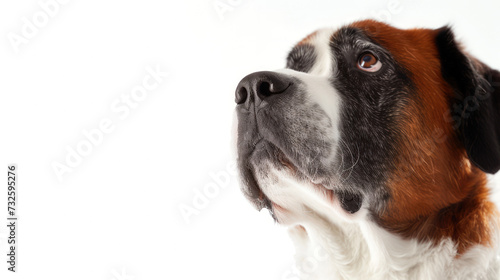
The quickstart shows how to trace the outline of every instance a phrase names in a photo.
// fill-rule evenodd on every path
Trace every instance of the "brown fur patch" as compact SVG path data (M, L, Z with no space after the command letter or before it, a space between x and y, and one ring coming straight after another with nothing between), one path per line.
M450 238L457 243L458 254L462 254L471 246L478 244L489 246L491 242L492 234L491 222L497 210L494 204L489 201L485 174L477 168L471 166L464 149L460 144L450 121L445 116L451 99L452 89L443 78L441 72L441 63L435 43L436 31L429 29L419 29L401 30L379 22L368 20L352 24L352 26L364 30L369 36L391 52L394 57L404 68L409 70L417 91L416 99L411 101L404 114L406 119L401 124L401 144L398 149L399 155L395 160L396 170L392 175L388 183L391 197L383 213L379 213L378 222L384 227L405 237L438 242L444 238Z
M306 44L310 44L310 41L317 35L318 31L316 31L308 35L304 38L298 43L297 42L297 46Z

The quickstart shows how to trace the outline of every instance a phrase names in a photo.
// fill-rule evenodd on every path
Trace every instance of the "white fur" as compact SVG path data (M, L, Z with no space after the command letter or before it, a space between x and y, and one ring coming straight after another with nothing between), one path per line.
M335 74L336 69L332 69L332 65L335 65L329 44L331 37L335 30L330 28L325 28L319 30L309 39L308 44L313 45L315 49L316 55L316 59L313 67L309 72L310 74L318 76L329 77Z
M341 99L335 88L331 84L327 76L313 75L288 69L283 69L275 71L276 72L292 76L301 80L306 96L308 102L315 105L319 105L320 107L328 117L331 124L331 130L326 132L328 136L324 141L333 141L336 145L333 146L333 150L330 156L322 159L326 163L331 163L335 157L340 136L339 129Z
M497 256L497 249L478 245L470 249L462 256L456 257L456 247L451 239L443 240L437 247L430 243L420 243L414 240L405 240L394 234L390 233L367 218L367 211L363 208L354 215L350 215L341 209L338 201L334 196L333 203L326 198L325 191L309 182L304 181L300 182L293 176L285 171L274 170L268 179L259 178L259 183L263 188L264 193L276 204L275 214L280 224L287 226L296 248L296 265L301 274L301 279L379 279L383 280L394 279L423 279L427 280L462 279L500 279L500 262Z

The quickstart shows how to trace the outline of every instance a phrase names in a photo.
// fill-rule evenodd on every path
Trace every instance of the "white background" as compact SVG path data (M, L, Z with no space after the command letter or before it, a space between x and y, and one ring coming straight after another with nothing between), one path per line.
M275 1L263 0L121 1L71 0L52 8L52 13L43 24L43 4L50 0L35 1L2 1L0 5L0 130L0 182L5 187L7 164L18 163L18 274L7 272L6 243L6 187L0 189L0 279L262 279L291 279L293 248L284 229L274 224L268 213L255 211L239 192L237 179L228 168L231 164L231 128L235 86L242 77L253 71L282 68L288 51L300 39L319 27L333 27L368 17L380 19L402 28L417 27L437 28L450 23L470 52L495 68L500 68L498 17L499 1L422 1L410 0L366 1ZM68 151L87 141L82 131L94 131L105 118L113 123L113 131L104 134L101 141L91 146L92 150L59 179L54 170L54 164L65 164ZM111 107L123 96L130 96L148 75L147 67L170 73L154 90L150 90L126 118ZM41 26L17 45L10 40L20 37L27 24L24 18ZM195 199L202 204L194 215L187 217L181 214L180 207L192 207ZM205 202L196 195L205 189L215 190Z

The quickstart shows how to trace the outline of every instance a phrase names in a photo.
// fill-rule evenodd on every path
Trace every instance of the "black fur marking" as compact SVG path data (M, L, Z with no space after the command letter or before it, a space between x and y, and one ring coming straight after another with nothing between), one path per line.
M439 28L436 38L436 44L440 55L442 75L454 90L454 99L450 101L450 109L452 117L453 126L465 148L472 163L484 171L490 173L496 173L500 168L500 73L478 61L475 63L460 50L455 41L453 33L449 27Z
M345 143L341 147L344 157L336 160L344 162L344 166L349 169L340 176L344 178L344 185L356 187L357 191L371 197L372 206L374 210L381 206L388 196L388 190L384 187L389 175L394 167L394 157L396 157L399 131L398 126L403 120L399 112L403 112L408 104L408 100L415 97L412 82L406 70L396 62L389 52L358 29L354 28L342 28L332 39L330 44L337 62L337 77L331 81L342 97L343 105L341 115L340 129L342 142ZM382 64L381 70L370 73L361 70L356 67L358 57L368 51L376 55ZM348 155L353 152L355 156Z
M310 71L313 66L315 62L316 58L315 48L310 45L305 44L299 45L294 47L290 53L288 54L286 68L302 72L306 72Z

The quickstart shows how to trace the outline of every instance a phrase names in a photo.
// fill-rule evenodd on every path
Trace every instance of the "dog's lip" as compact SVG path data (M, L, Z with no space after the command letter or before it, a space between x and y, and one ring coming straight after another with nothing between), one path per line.
M323 188L327 190L332 190L332 188L330 188L326 187L321 181L323 180L316 178L312 178L303 172L301 172L299 168L286 156L284 152L279 149L278 148L279 152L277 159L283 166L289 169L292 173L292 174L296 175L297 172L299 172L305 176L312 185Z
M304 175L307 179L311 185L313 185L316 190L324 193L327 200L331 203L333 203L336 196L334 190L325 186L325 185L321 183L321 180L312 178L305 174ZM278 162L288 169L292 174L292 175L296 175L300 171L298 167L294 164L292 162L285 154L282 150L278 148L278 153L277 158ZM276 205L280 208L285 209L274 202L270 202L273 207ZM260 191L262 196L266 196L262 191L259 186Z
M276 150L277 154L275 159L282 165L289 170L292 174L296 174L296 173L298 169L297 168L291 161L284 153L281 149L277 148ZM255 187L256 187L258 192L258 196L253 198L255 199L262 205L266 205L268 209L272 211L272 210L276 204L268 198L256 180L255 179L256 183ZM256 141L253 146L257 146L263 139L261 138ZM253 173L253 177L255 178L255 176Z
M312 178L300 170L293 162L281 149L275 146L276 150L274 155L275 163L279 163L285 168L294 176L305 178L313 188L323 196L328 203L332 205L336 203L340 203L344 211L349 214L354 214L359 208L354 211L351 211L347 208L343 207L344 204L356 198L356 195L349 192L347 194L341 190L337 190L334 186L329 185L328 187L320 178ZM254 194L249 196L256 204L258 209L267 208L274 217L274 210L286 209L270 199L262 189L258 182L254 178L255 185L253 185L254 190ZM254 146L261 142L260 138ZM252 173L253 179L256 175Z
M320 193L331 206L336 203L340 204L340 207L348 214L353 214L359 210L360 206L359 204L356 210L351 202L360 203L355 201L360 199L360 195L349 192L335 190L335 188L329 187L322 183L321 184L321 180L311 178L305 174L305 176L316 191ZM278 150L277 160L285 167L289 169L294 176L298 172L300 172L299 168L295 165L292 162L284 153L284 152L279 149ZM259 188L261 195L270 201L270 205L272 208L272 213L276 210L282 212L287 209L277 204L273 201L269 200L262 191L259 185Z
M278 149L278 154L277 159L283 166L287 168L294 174L296 173L298 169L292 162L285 154L282 150Z

